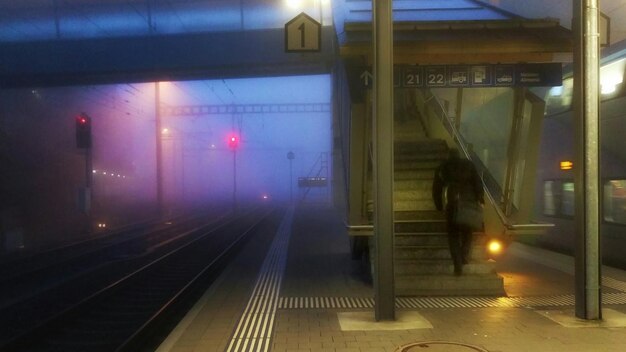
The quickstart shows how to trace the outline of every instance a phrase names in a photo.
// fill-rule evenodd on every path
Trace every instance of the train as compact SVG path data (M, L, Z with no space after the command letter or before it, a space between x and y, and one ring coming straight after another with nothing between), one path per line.
M573 79L570 74L565 74L562 86L544 89L546 106L543 124L535 190L535 204L534 215L539 221L556 224L544 234L524 239L542 247L571 255L575 252L576 223L574 216L574 208L575 190L574 173L579 165L574 164L576 143L575 130L575 118L572 106ZM601 63L601 79L599 134L599 177L600 227L601 256L604 264L626 269L626 258L623 254L626 247L626 139L626 91L623 81L626 64L626 45L622 44L604 53Z

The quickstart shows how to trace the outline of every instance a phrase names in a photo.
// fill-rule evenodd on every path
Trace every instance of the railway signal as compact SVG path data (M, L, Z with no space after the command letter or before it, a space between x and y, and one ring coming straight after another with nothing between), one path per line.
M228 139L228 145L230 149L234 150L238 149L239 141L239 137L236 135L230 135Z
M91 118L84 113L79 114L75 119L76 133L76 140L77 148L86 149L90 149L92 145L91 126Z

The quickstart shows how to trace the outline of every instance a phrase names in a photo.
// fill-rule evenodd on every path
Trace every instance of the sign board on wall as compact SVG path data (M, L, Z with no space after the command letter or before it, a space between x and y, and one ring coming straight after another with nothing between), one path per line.
M321 49L321 24L314 19L303 12L285 24L285 52L319 52Z
M558 63L546 63L544 64L512 64L494 65L490 64L472 65L394 66L394 82L396 87L411 88L448 88L452 87L475 88L481 87L548 86L562 86L562 65ZM369 70L363 70L360 76L361 82L365 87L372 87L373 77Z

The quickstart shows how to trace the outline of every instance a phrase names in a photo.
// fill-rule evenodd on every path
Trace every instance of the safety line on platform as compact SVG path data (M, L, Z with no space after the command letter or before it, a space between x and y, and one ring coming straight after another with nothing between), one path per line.
M575 302L574 295L556 295L552 296L514 297L402 297L396 298L396 308L496 308L511 307L515 308L526 307L573 306ZM278 303L278 309L347 309L374 308L374 298L362 297L281 297ZM604 293L603 298L603 304L626 304L626 293Z
M279 299L279 294L287 256L287 247L291 231L291 225L293 217L293 208L289 208L279 228L261 268L253 291L226 351L230 352L243 351L270 351L270 340Z

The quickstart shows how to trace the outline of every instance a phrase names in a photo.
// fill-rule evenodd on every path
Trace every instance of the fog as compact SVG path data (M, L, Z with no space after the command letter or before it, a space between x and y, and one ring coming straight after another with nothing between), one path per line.
M199 207L232 209L234 200L240 208L256 202L276 202L299 201L306 193L298 187L297 178L312 176L330 177L329 153L331 148L330 103L330 79L328 75L153 83L0 90L1 208L5 225L20 230L7 236L6 247L44 245L48 242L69 239L100 230L98 223L111 228L153 217L159 211L158 172L160 168L162 211L173 214ZM82 113L89 115L92 124L91 175L88 171L87 151L76 147L75 118ZM307 197L328 197L330 190L325 186L308 193ZM91 202L85 202L81 194L88 182L88 173L91 180ZM230 148L227 141L232 134L240 138L236 149ZM290 151L296 156L292 161L286 157Z

